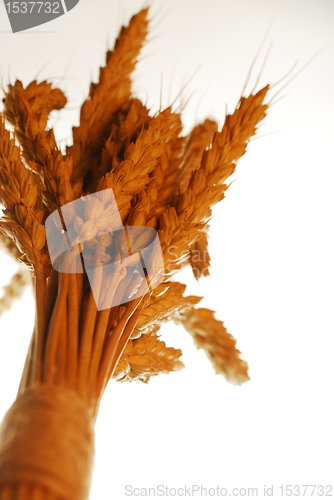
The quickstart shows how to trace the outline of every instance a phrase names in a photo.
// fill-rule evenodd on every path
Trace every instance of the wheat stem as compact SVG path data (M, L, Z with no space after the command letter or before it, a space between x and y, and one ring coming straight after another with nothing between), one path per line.
M94 334L95 324L97 314L97 310L96 305L92 291L90 289L88 302L86 308L86 313L83 325L80 342L79 355L79 362L78 383L77 387L78 393L81 397L85 398L87 389L86 385L91 355L92 339Z
M71 387L75 388L77 378L78 362L79 329L79 317L80 309L78 299L78 293L77 274L73 273L70 273L69 278L68 305L68 316L67 320L68 324L68 357L69 361L68 366L68 382Z
M52 383L54 379L57 353L57 348L61 331L60 332L63 322L63 318L65 314L68 288L68 273L59 273L59 287L58 294L54 308L48 330L47 337L45 357L44 368L44 383Z
M55 381L61 384L66 382L67 376L67 372L69 368L68 343L67 314L67 298L64 292L63 307L62 313L60 316L58 336L57 355L57 367ZM68 285L69 276L66 272L67 283Z
M34 329L31 338L26 358L24 368L22 374L20 383L18 391L18 394L21 394L25 389L29 383L31 371L32 370L34 346L35 340L35 327Z
M46 288L45 307L45 313L46 329L49 322L53 307L56 299L58 287L58 282L59 274L56 270L52 269L50 274L47 280Z
M96 384L96 394L100 395L107 382L107 377L110 371L110 367L113 361L118 344L121 337L128 321L139 305L143 298L144 297L140 297L128 303L126 310L113 331L111 336L107 340L104 348Z
M41 379L42 369L42 361L44 344L45 326L45 305L46 283L46 277L43 275L37 274L35 278L34 289L35 287L36 313L36 341L34 344L34 354L35 362L32 368L31 376L35 383L39 383Z

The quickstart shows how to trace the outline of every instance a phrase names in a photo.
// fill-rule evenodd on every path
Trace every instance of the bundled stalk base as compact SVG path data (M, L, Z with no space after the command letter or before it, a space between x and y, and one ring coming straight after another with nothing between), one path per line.
M49 491L56 497L77 500L88 498L94 451L94 418L88 413L87 408L74 392L63 386L53 386L43 385L30 388L20 395L7 413L1 427L0 440L1 451L0 458L0 486L2 490L1 498L25 499L34 498L23 494L18 494L14 485L28 484L38 486L40 490L39 498L48 498Z

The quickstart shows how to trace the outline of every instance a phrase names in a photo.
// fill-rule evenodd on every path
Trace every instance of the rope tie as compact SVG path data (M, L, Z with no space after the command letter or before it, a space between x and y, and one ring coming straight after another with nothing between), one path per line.
M0 429L0 484L27 482L43 486L53 493L68 500L82 500L88 498L91 480L94 452L94 420L89 413L87 407L74 391L62 386L54 386L42 385L27 389L13 404L5 416Z

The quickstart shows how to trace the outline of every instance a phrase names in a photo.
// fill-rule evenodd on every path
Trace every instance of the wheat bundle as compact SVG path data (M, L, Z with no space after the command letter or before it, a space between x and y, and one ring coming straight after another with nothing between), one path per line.
M98 83L91 85L89 96L82 106L79 126L73 128L73 143L64 156L58 146L53 131L47 128L49 112L65 107L65 95L49 83L33 81L25 88L18 80L5 91L3 116L0 122L0 199L5 208L0 224L3 239L8 250L29 268L32 274L36 305L36 320L17 398L3 421L0 436L0 500L55 499L81 500L88 497L94 449L94 425L102 395L109 380L148 382L152 376L182 369L181 350L168 347L159 338L160 324L169 320L181 323L192 336L197 347L205 350L216 371L232 383L241 384L248 379L246 362L241 359L233 338L210 309L196 308L201 298L184 295L186 286L170 279L182 266L191 265L196 278L208 274L207 228L212 206L225 197L226 183L269 107L265 102L269 85L254 94L241 98L233 114L227 116L220 132L215 122L208 120L196 126L187 138L183 136L181 118L170 107L152 116L144 105L132 95L130 78L148 31L148 9L142 9L121 31L101 70ZM14 138L5 126L5 120L16 128ZM70 245L58 248L70 233Z

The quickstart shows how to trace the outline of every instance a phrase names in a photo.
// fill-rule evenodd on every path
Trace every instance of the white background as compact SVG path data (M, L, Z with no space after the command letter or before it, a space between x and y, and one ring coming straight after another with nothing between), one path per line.
M186 133L198 121L208 116L223 124L226 106L232 112L242 90L250 64L271 21L272 26L247 90L252 90L271 40L273 47L257 88L280 79L299 58L299 68L319 49L326 47L282 93L283 98L271 108L257 139L250 144L247 153L240 161L225 200L215 208L210 234L211 276L196 283L187 269L181 279L189 284L188 293L206 296L201 304L214 310L233 336L249 365L250 382L241 387L230 386L222 377L215 374L204 353L197 351L187 333L171 324L164 325L163 338L168 345L183 348L186 369L179 373L158 377L147 385L111 383L106 392L97 423L96 460L91 499L125 498L125 486L140 487L198 485L209 487L257 487L262 497L263 486L274 486L274 498L280 498L279 486L287 484L330 484L333 479L333 285L334 281L333 208L334 163L333 159L334 3L329 0L201 0L155 0L152 4L152 31L135 74L135 93L155 111L159 108L161 81L163 106L168 106L200 63L200 68L184 91L184 95L194 94L183 116ZM22 33L12 35L4 6L0 3L0 24L1 74L4 85L18 77L27 85L33 78L56 80L69 99L68 109L53 115L51 122L62 145L70 142L71 125L78 124L79 106L87 94L90 80L96 81L106 48L111 46L120 26L141 8L143 2L135 0L125 2L80 0L79 4L68 14L50 23ZM0 320L0 417L14 400L34 320L34 305L31 292L27 291L23 300ZM10 258L1 255L1 284L8 282L14 270Z

